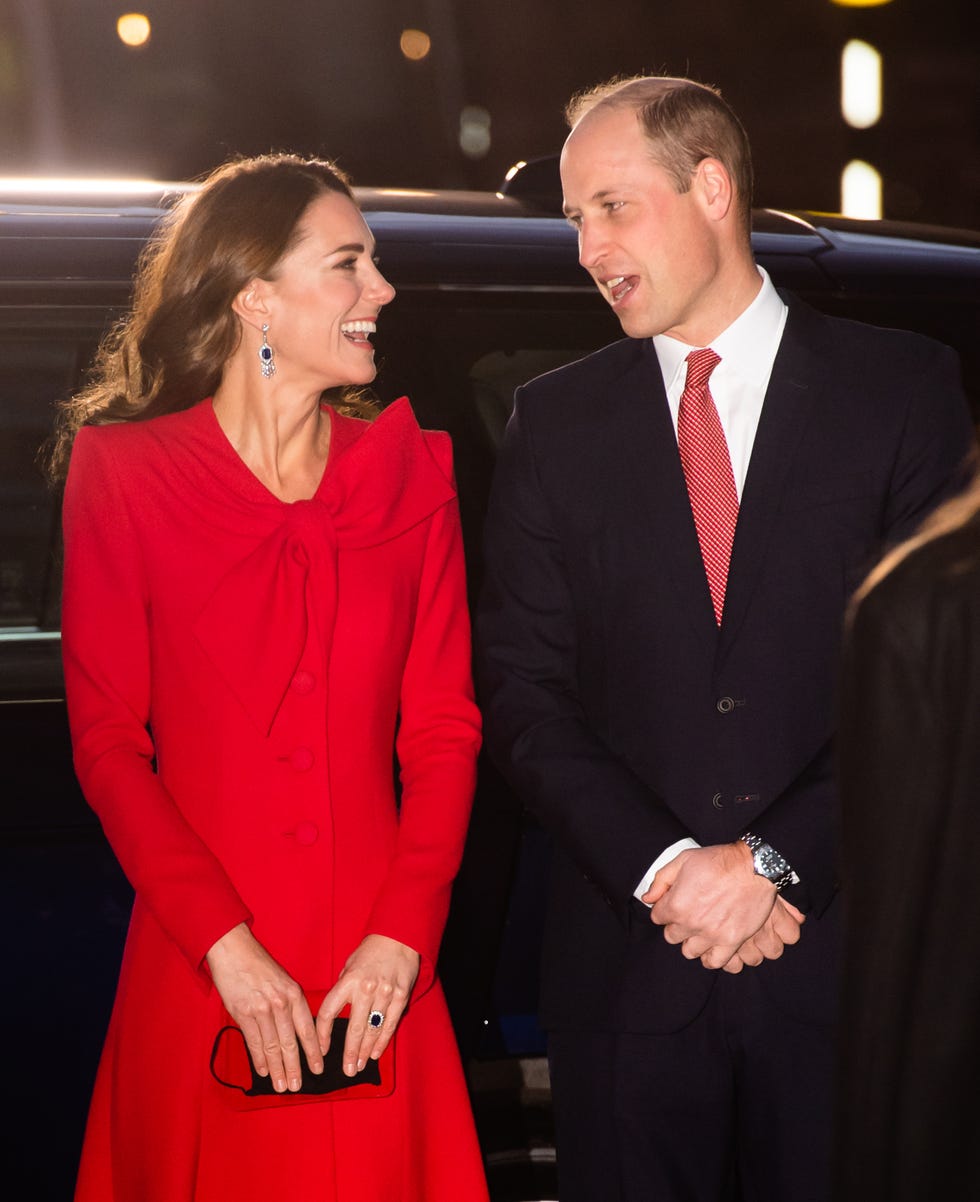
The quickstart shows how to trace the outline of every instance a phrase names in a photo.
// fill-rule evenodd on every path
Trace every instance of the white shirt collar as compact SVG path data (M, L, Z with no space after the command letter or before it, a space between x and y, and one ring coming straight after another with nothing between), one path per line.
M753 386L764 390L768 382L785 323L787 308L775 289L766 271L757 266L763 284L750 305L717 337L711 341L711 346L720 357L727 373L732 371ZM689 353L696 348L670 336L661 334L652 338L668 393L680 372L686 376L686 360Z

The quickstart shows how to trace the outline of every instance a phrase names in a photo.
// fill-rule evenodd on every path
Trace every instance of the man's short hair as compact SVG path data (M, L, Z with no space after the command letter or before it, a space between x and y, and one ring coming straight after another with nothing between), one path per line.
M706 157L716 158L727 168L735 189L737 207L747 229L750 225L753 188L753 173L749 140L741 122L717 89L688 79L658 76L618 77L577 94L566 105L565 116L572 129L588 113L598 108L626 108L634 110L650 144L652 157L673 179L679 192L687 192L698 164Z

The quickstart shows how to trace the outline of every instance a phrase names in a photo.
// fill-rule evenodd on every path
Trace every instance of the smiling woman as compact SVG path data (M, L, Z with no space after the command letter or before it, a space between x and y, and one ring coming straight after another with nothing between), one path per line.
M165 1202L229 1196L263 1201L285 1187L307 1197L481 1202L487 1191L454 1036L434 967L469 816L481 726L472 695L464 564L448 436L421 432L404 398L367 423L322 402L325 391L368 385L376 375L371 335L394 291L374 265L374 242L344 179L329 163L276 156L228 164L180 206L142 263L132 313L104 344L92 385L66 407L55 467L69 463L64 506L63 646L66 690L78 779L136 893L125 959L91 1107L76 1202ZM241 1063L225 1061L227 1027L241 1030ZM402 776L398 804L391 766L394 753Z
M232 162L214 172L201 190L187 194L164 222L141 262L132 310L101 347L92 384L65 408L54 464L56 473L63 472L74 435L80 425L150 417L183 409L215 392L244 343L257 351L261 339L252 339L250 325L239 312L258 286L269 284L286 268L293 251L309 238L311 212L324 197L336 200L347 223L323 235L330 247L321 245L320 254L345 244L353 226L356 243L371 238L354 202L348 180L331 164L282 155ZM338 258L347 259L351 252L341 250Z
M394 290L378 271L373 258L374 240L358 209L349 195L330 191L311 201L298 224L287 250L265 278L250 279L231 302L240 323L241 341L225 366L213 398L214 415L241 458L276 496L287 501L308 499L316 493L329 453L331 423L324 420L319 398L327 390L369 384L376 375L371 339L381 308L393 298ZM254 368L256 355L263 366L258 380Z

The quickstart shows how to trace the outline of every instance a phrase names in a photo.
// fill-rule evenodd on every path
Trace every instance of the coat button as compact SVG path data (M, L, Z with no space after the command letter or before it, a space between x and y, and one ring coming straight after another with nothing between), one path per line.
M724 803L722 799L722 794L719 792L712 797L712 803L713 807L719 810L724 808Z
M293 534L288 541L288 550L294 562L303 567L309 567L310 559L309 553L301 536L297 534Z
M727 714L732 712L735 707L734 699L729 696L724 696L717 700L716 705L717 711L721 714Z
M294 691L301 695L307 695L312 692L316 684L316 679L313 673L305 670L301 670L296 672L291 682L291 686Z
M319 834L317 825L310 821L302 821L296 828L294 834L298 844L304 846L309 846L313 844L318 840Z
M298 772L305 772L311 769L315 761L314 753L308 747L298 747L292 753L290 757L290 763L294 770Z

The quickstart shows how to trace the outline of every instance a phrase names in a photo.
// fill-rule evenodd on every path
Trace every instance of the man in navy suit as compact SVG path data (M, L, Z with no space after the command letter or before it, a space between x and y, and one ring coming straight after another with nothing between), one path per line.
M580 260L617 315L628 338L520 388L497 468L486 528L486 582L478 619L480 677L491 753L552 837L554 847L543 965L542 1021L548 1030L562 1202L790 1202L827 1202L837 923L832 741L836 663L843 611L850 591L886 544L903 538L957 483L973 438L954 353L925 338L825 317L778 293L753 260L750 243L751 163L745 131L715 90L683 79L642 78L604 86L572 102L561 168L566 214L579 233Z

